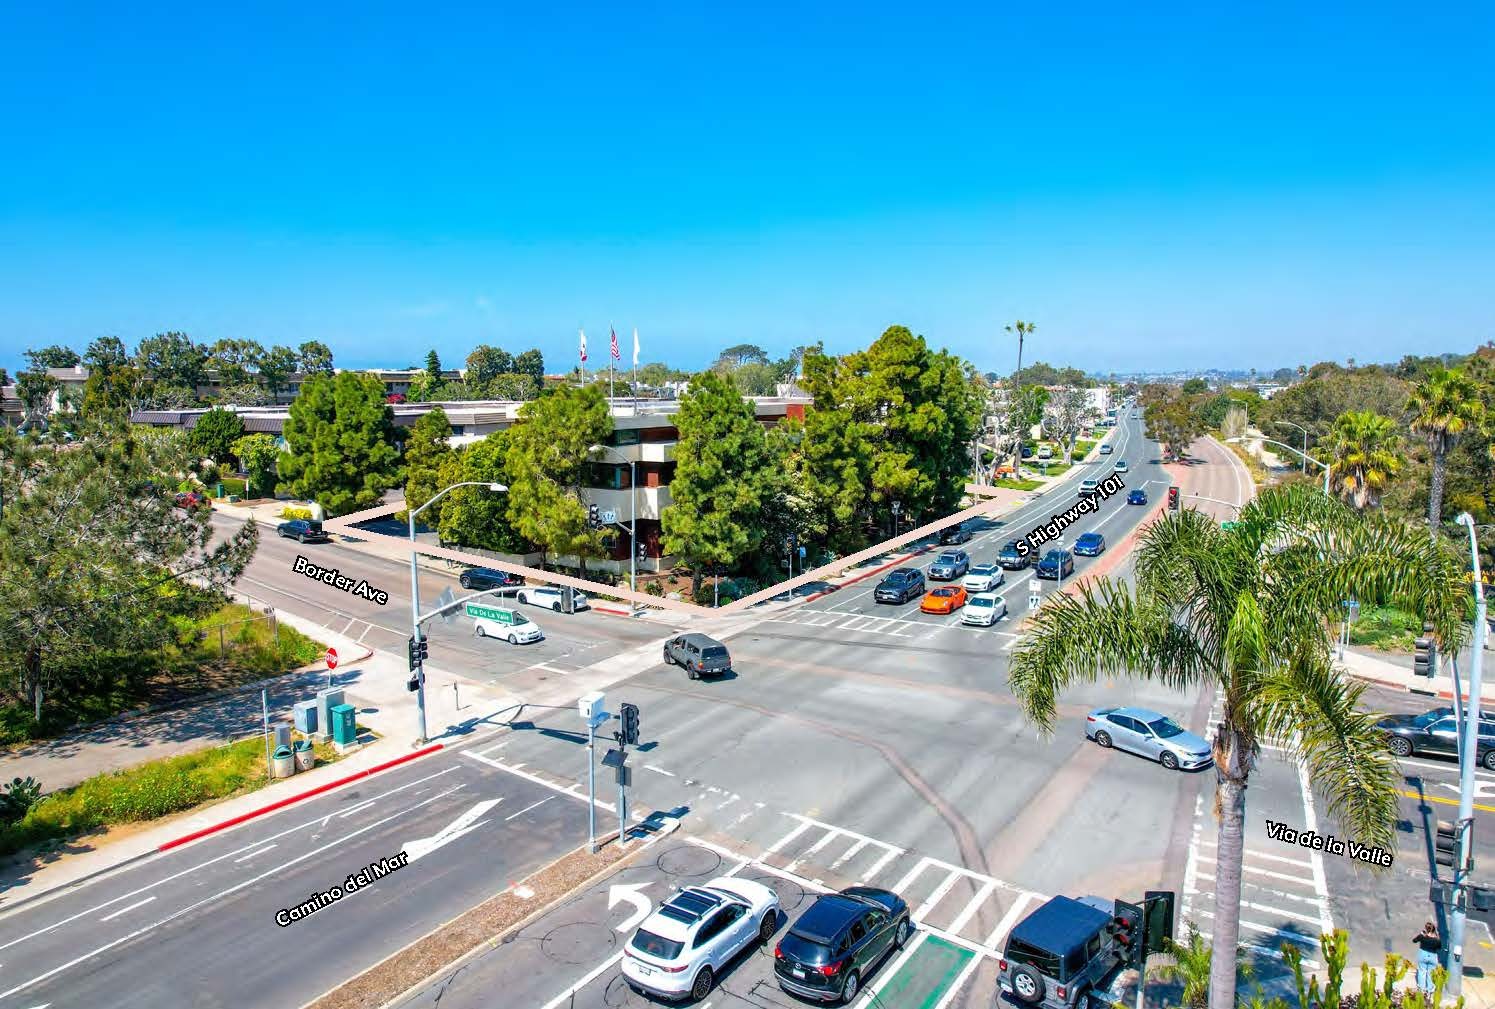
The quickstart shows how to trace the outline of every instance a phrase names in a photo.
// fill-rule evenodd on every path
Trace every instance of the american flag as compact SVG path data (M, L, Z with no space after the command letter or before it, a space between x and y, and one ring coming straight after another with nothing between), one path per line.
M611 355L614 360L620 360L621 357L619 345L615 330L610 328L610 349Z

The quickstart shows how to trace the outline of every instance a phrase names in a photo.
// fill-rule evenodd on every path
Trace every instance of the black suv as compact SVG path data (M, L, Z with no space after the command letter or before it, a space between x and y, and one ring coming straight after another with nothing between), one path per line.
M485 590L499 588L508 588L526 585L525 579L519 575L495 569L483 567L475 567L460 573L459 582L463 588Z
M912 568L898 568L889 573L876 587L873 600L878 603L906 603L909 599L922 596L925 591L925 579L922 571Z
M317 542L330 542L330 536L322 527L321 522L316 520L296 519L281 523L277 527L277 533L279 537L296 538L300 543Z
M902 947L912 932L907 905L897 894L882 889L859 886L820 896L791 927L774 949L776 981L789 993L816 1001L850 1003L860 991L863 981L891 952Z
M1074 572L1074 555L1068 550L1053 549L1048 551L1035 567L1035 574L1038 579L1061 579L1070 575Z
M1018 541L1012 540L1004 543L997 556L997 563L1006 570L1018 570L1028 567L1031 562L1031 556L1022 554L1018 548Z
M1077 899L1057 895L1024 919L1009 933L1002 956L998 959L1000 988L1024 1004L1052 1009L1071 1009L1081 1004L1088 991L1103 989L1105 980L1124 962L1124 953L1111 932L1115 902L1092 896Z
M972 533L965 523L959 523L941 530L938 541L940 546L955 545L968 542L972 539Z

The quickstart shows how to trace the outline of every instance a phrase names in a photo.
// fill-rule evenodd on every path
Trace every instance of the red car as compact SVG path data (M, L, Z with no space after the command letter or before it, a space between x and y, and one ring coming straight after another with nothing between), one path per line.
M202 494L195 492L180 492L175 495L174 503L176 507L190 510L198 507L210 506L208 500Z

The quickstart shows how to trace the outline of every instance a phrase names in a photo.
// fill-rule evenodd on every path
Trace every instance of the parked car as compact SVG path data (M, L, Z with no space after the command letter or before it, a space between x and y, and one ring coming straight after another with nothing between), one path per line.
M1046 444L1040 446L1037 451L1037 458L1042 461L1051 460L1054 454L1052 447Z
M1009 570L1018 570L1028 567L1031 562L1031 554L1025 555L1018 550L1018 541L1010 540L1005 543L999 551L997 557L997 563L1003 568Z
M1073 551L1076 555L1085 556L1097 556L1106 550L1106 544L1104 538L1100 533L1091 531L1081 534L1076 540Z
M330 542L330 536L322 527L321 521L301 519L295 519L280 523L277 527L277 536L293 538L304 544L311 542Z
M532 588L527 587L516 594L517 601L523 604L545 607L557 612L563 612L563 591L560 587L541 586ZM575 611L589 609L588 599L582 592L573 590L572 595Z
M522 576L508 572L486 567L474 567L463 571L459 576L459 583L463 588L481 590L510 588L525 585L525 580Z
M944 614L949 614L965 605L967 598L967 592L963 587L955 585L937 587L928 593L921 602L920 608L922 612Z
M856 885L836 893L822 894L798 919L776 945L774 952L774 973L780 986L791 994L816 1001L849 1004L855 999L869 975L894 951L902 948L913 931L906 902L892 891Z
M969 592L988 592L1003 584L1005 580L1005 574L1002 568L995 564L988 563L974 566L970 568L962 583L963 587Z
M929 567L929 578L933 580L941 580L948 581L963 577L968 572L970 564L969 555L964 551L944 551Z
M922 596L925 590L925 579L922 572L914 568L898 568L889 573L876 587L873 600L878 603L893 603L902 604L915 597Z
M703 885L684 887L647 916L624 948L620 969L627 984L636 992L673 1000L704 1000L711 991L717 978L739 955L757 943L767 944L777 929L781 905L776 892L761 883L736 877L718 877Z
M1430 755L1457 757L1459 744L1457 719L1452 708L1440 707L1425 712L1389 715L1376 723L1386 737L1388 749L1397 756ZM1495 720L1481 717L1476 759L1485 768L1495 771Z
M1116 903L1093 895L1078 899L1057 895L1022 920L1009 932L998 966L998 986L1022 1003L1052 1009L1071 1009L1082 1005L1089 991L1104 989L1106 980L1124 961L1125 955L1111 928Z
M970 595L961 613L961 623L980 626L990 626L1008 615L1007 605L1003 597L991 592L983 592Z
M512 645L532 643L544 639L544 634L540 627L519 610L503 606L492 606L470 601L464 607L466 613L474 618L474 635L479 638L495 637L505 640Z
M677 665L685 669L690 679L698 679L703 675L720 675L732 671L732 665L729 651L724 644L706 635L692 632L667 640L663 649L663 662L667 665Z
M209 500L199 492L194 491L190 492L178 492L174 497L174 506L188 510L206 506L211 507Z
M1041 579L1047 579L1054 580L1069 576L1074 570L1074 558L1072 553L1067 550L1054 549L1047 552L1035 567L1035 576Z
M1211 747L1205 739L1184 729L1168 717L1151 710L1131 707L1097 709L1086 716L1085 736L1104 748L1117 747L1155 760L1171 770L1207 767L1212 761Z
M1117 472L1127 472L1129 468L1127 461L1124 459L1117 459L1114 465L1114 470Z
M1080 496L1089 496L1099 493L1099 480L1088 478L1082 481L1078 492Z
M1126 500L1128 505L1148 505L1148 497L1144 489L1140 488L1136 488L1129 492Z
M1104 443L1099 446L1099 454L1104 455L1110 455L1113 451L1113 446L1109 443Z
M972 539L972 533L965 523L959 523L941 530L938 541L939 545L955 545L968 542Z

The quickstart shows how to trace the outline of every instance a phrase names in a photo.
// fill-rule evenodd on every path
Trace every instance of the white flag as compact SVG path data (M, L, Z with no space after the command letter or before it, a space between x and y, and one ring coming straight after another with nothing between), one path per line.
M633 347L632 363L635 368L639 365L640 351L638 332L636 326L633 330Z
M579 328L580 346L579 352L580 354L580 361L584 364L587 360L587 352L586 339L584 330Z

